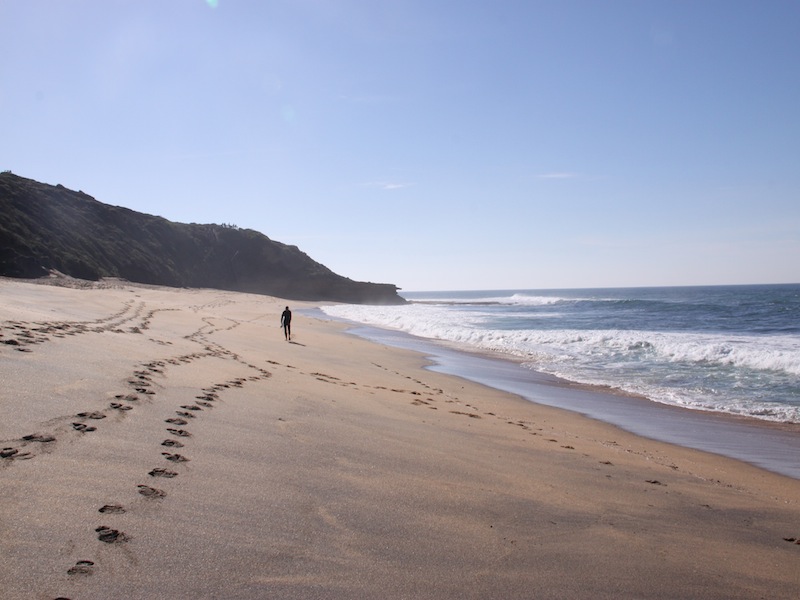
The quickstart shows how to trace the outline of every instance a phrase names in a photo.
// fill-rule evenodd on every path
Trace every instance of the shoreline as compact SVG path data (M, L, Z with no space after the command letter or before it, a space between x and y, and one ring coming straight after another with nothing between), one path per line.
M695 409L662 403L617 389L578 383L523 367L512 356L494 355L459 347L453 344L413 336L404 332L376 327L324 315L321 317L351 324L351 334L370 340L420 352L433 363L429 368L521 396L532 402L562 409L621 428L631 433L651 439L732 458L800 481L800 424L778 422L725 412Z
M800 584L800 482L739 461L638 436L611 425L432 369L425 354L362 339L347 332L347 325L304 315L314 304L225 291L142 287L124 283L102 288L73 289L0 280L0 453L0 586L7 600L69 598L75 600L175 598L392 599L515 599L590 600L699 598L706 600L793 599ZM286 303L295 311L292 342L285 342L278 318Z

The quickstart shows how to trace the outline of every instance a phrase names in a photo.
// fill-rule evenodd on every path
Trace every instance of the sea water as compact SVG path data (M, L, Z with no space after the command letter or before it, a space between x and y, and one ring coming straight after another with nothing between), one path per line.
M321 309L330 316L384 328L396 329L412 335L448 343L458 348L489 353L517 361L520 367L554 375L578 383L607 386L657 402L706 411L715 411L786 423L800 423L800 285L777 285L560 290L529 290L402 293L411 303L400 306L327 305Z

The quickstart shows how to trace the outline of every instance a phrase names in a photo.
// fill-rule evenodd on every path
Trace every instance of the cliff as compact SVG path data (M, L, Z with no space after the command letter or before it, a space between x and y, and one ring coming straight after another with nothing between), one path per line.
M263 294L298 300L316 300L376 304L396 304L404 302L394 285L358 282L336 274L295 247L277 242L254 230L215 224L186 224L101 203L85 193L45 184L5 172L0 175L0 275L21 278L44 277L52 269L80 279L95 280L105 277L119 277L133 282L178 287L202 287Z

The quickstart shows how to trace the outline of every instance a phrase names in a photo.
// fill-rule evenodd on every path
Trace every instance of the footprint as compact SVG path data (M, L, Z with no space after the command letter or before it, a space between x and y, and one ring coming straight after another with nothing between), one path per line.
M165 420L165 422L177 425L186 425L187 423L188 422L184 419L178 418L169 418Z
M481 417L480 415L473 413L466 412L460 411L449 411L453 414L455 414L467 416L471 418L480 419Z
M110 408L117 410L124 411L128 411L133 409L133 407L121 404L116 402L112 402L111 404L110 402Z
M121 399L130 402L134 402L139 401L139 397L137 395L133 394L118 394L114 396L117 399Z
M161 443L161 445L169 447L182 447L185 445L177 440L167 439Z
M137 485L139 493L147 498L162 498L166 496L166 492L162 490L148 486L144 485Z
M49 435L37 434L31 434L29 435L23 436L22 440L28 441L32 441L44 443L47 443L55 441L55 437Z
M16 449L11 447L7 447L0 450L0 458L13 458L20 452Z
M93 572L94 562L89 560L78 560L76 564L67 571L68 575L91 575Z
M181 429L167 428L166 430L170 433L179 437L189 437L193 434L183 429Z
M193 414L183 411L176 411L176 414L182 417L189 418L195 418L197 417Z
M151 476L156 477L173 478L177 476L179 473L162 468L156 468L147 473Z
M83 418L87 418L91 419L98 420L106 418L106 415L100 412L93 411L91 412L86 412L78 413L77 416Z
M91 432L96 430L96 427L92 426L89 426L84 423L82 423L76 422L72 424L73 428L81 432Z
M168 460L172 462L186 462L190 460L184 456L180 454L171 454L166 452L162 452L162 455Z
M181 405L181 408L188 410L195 411L199 411L203 409L198 406L194 405Z
M100 508L97 512L104 513L117 514L121 514L126 512L124 508L120 505L116 504L107 504Z
M118 543L127 542L129 539L127 535L117 530L105 526L101 526L95 529L98 534L98 539L106 543Z

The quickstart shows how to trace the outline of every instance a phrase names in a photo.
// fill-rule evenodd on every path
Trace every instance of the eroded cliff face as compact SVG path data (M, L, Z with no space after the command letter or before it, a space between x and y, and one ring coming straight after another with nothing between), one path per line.
M43 277L52 269L77 278L95 280L105 277L119 277L133 282L180 287L203 287L263 294L298 300L319 300L377 304L396 304L405 302L398 294L396 285L358 282L339 275L313 260L298 248L274 241L257 231L222 225L184 224L102 203L83 193L41 183L6 172L0 175L0 275L23 278Z

